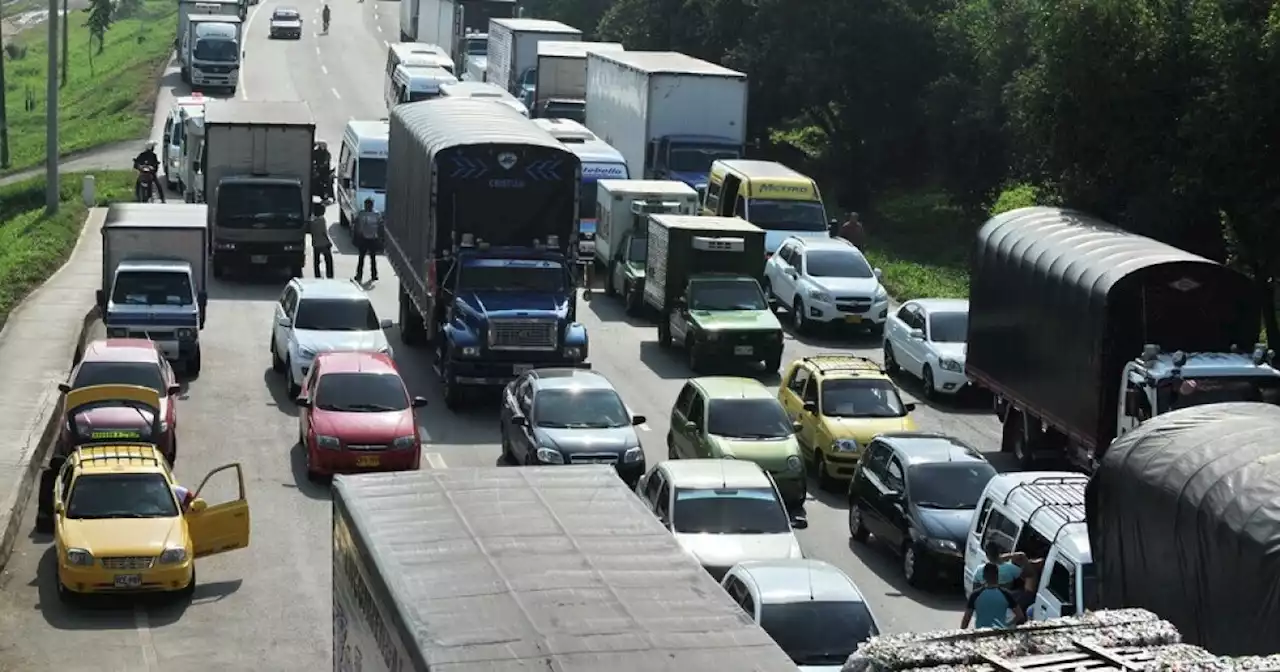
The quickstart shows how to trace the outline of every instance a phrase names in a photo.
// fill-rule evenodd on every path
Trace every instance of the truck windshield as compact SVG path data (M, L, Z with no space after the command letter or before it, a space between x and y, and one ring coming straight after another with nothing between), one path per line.
M669 170L680 173L708 173L714 161L724 159L738 159L741 153L735 148L713 146L709 147L701 146L673 145L668 152L667 165Z
M146 518L168 518L178 516L176 499L167 480L160 473L121 473L84 475L76 478L72 486L67 505L67 518L74 519Z
M767 305L759 287L754 281L747 279L726 279L722 280L699 280L690 284L689 306L691 310L702 311L742 311L767 310Z
M488 45L487 38L480 38L470 37L466 39L466 52L468 55L481 56L487 55L487 47Z
M299 228L304 222L300 190L297 185L273 184L234 184L220 187L218 202L219 208L218 225L230 228Z
M370 190L381 191L385 190L386 180L386 158L359 158L357 174L358 178L358 188L362 190Z
M194 304L194 299L189 276L182 272L148 271L128 271L116 274L112 296L112 301L119 305L171 305L180 306Z
M707 432L712 435L731 438L756 439L780 439L792 436L794 430L791 422L778 401L773 398L739 398L711 400L708 409Z
M779 200L767 199L749 199L748 204L748 218L751 223L765 230L782 231L828 231L828 226L822 202L812 201Z
M782 534L790 531L789 521L784 508L770 488L721 489L690 488L676 488L672 518L674 532L686 534Z
M1280 405L1280 378L1265 376L1250 377L1244 376L1223 376L1219 377L1191 377L1179 379L1167 379L1160 382L1157 388L1158 413L1201 405L1230 402L1257 402Z
M207 38L197 40L194 51L193 58L200 61L227 63L233 63L238 61L239 49L236 41L220 38Z
M567 285L568 277L562 264L552 261L528 260L484 259L467 262L459 272L458 287L459 292L487 292L516 291L542 293L563 293Z
M627 260L633 263L644 264L647 258L647 238L632 238L629 242Z

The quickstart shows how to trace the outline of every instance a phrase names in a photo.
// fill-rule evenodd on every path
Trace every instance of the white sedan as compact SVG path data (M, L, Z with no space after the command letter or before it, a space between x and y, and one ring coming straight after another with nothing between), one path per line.
M970 382L965 373L965 361L969 303L962 299L919 299L905 303L887 319L884 336L884 367L891 373L901 370L921 379L925 396L932 397L942 394L955 394L966 388Z

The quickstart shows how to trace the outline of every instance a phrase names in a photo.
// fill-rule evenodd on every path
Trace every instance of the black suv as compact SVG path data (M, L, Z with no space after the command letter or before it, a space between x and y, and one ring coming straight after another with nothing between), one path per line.
M942 434L906 432L881 434L867 446L851 480L848 492L848 524L852 539L861 542L870 534L901 555L904 574L909 584L917 586L939 575L959 576L962 570L966 538L974 510L987 483L997 472L979 452L959 440Z

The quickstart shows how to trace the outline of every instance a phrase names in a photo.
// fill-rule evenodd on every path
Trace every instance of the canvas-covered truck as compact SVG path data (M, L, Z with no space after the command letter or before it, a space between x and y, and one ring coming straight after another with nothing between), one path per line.
M500 86L519 99L528 107L532 107L537 80L539 44L546 41L565 42L574 42L582 39L580 30L557 21L520 18L490 19L488 31L487 66L487 81Z
M783 349L783 331L760 288L765 233L741 218L649 215L644 302L658 313L658 346L668 348L674 344L684 348L690 369L699 373L707 361L764 362L766 373L779 370Z
M96 297L108 337L150 339L172 361L189 375L198 375L201 368L200 330L204 327L207 306L208 258L207 206L187 204L160 205L150 204L113 204L108 210L101 231L103 248L101 285Z
M335 477L332 509L333 669L396 672L514 672L518 670L609 670L616 671L700 670L796 672L796 665L675 540L608 465L455 469Z
M699 207L698 194L692 187L677 181L607 179L596 181L595 198L595 234L593 249L596 263L606 271L604 287L607 296L620 294L630 315L638 314L642 306L647 252L648 218L650 214L696 215Z
M1085 508L1092 555L1098 570L1098 598L1103 607L1131 606L1148 609L1174 624L1189 642L1224 655L1263 655L1277 653L1280 631L1280 513L1280 442L1280 408L1270 404L1239 402L1192 407L1163 414L1113 442L1086 488Z
M221 15L191 15L187 21L188 31L182 38L179 51L182 80L198 90L218 89L233 93L237 90L241 63L242 23L238 17Z
M533 118L569 118L585 124L587 54L591 51L624 51L623 44L613 42L545 41L537 44L536 67L536 77L534 97L529 106Z
M1039 207L1009 211L988 221L979 232L972 258L966 372L974 382L994 392L996 412L1004 425L1002 447L1028 466L1041 457L1063 458L1088 471L1114 438L1137 427L1144 419L1184 406L1225 401L1259 400L1280 387L1280 378L1264 346L1252 346L1260 331L1262 308L1251 280L1230 268L1165 244L1124 231L1077 211Z
M587 127L624 155L633 177L639 178L683 181L701 192L706 188L712 163L718 159L741 158L746 137L747 75L676 52L592 51L587 55Z
M410 347L429 343L437 350L437 367L447 405L454 409L465 400L466 389L503 386L529 368L552 366L588 367L588 333L576 320L575 261L580 165L576 156L537 125L509 107L475 99L446 99L396 107L391 112L386 207L386 254L400 280L399 308L401 339Z
M312 207L312 153L315 137L315 121L305 101L273 102L210 100L205 113L204 178L212 240L212 274L220 278L228 268L288 269L293 277L301 277L304 261L307 227Z

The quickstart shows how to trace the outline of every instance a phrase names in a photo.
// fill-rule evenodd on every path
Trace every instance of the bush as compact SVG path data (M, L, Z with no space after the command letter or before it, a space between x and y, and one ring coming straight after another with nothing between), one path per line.
M882 198L874 206L870 217L864 217L868 238L866 253L871 262L884 271L884 283L894 297L900 300L927 297L968 297L968 258L974 234L984 219L981 213L971 213L957 203L944 189L927 188L900 192Z
M989 209L989 214L993 217L999 214L1020 208L1049 204L1049 200L1043 189L1034 185L1025 183L1014 183L1005 186L999 193Z

